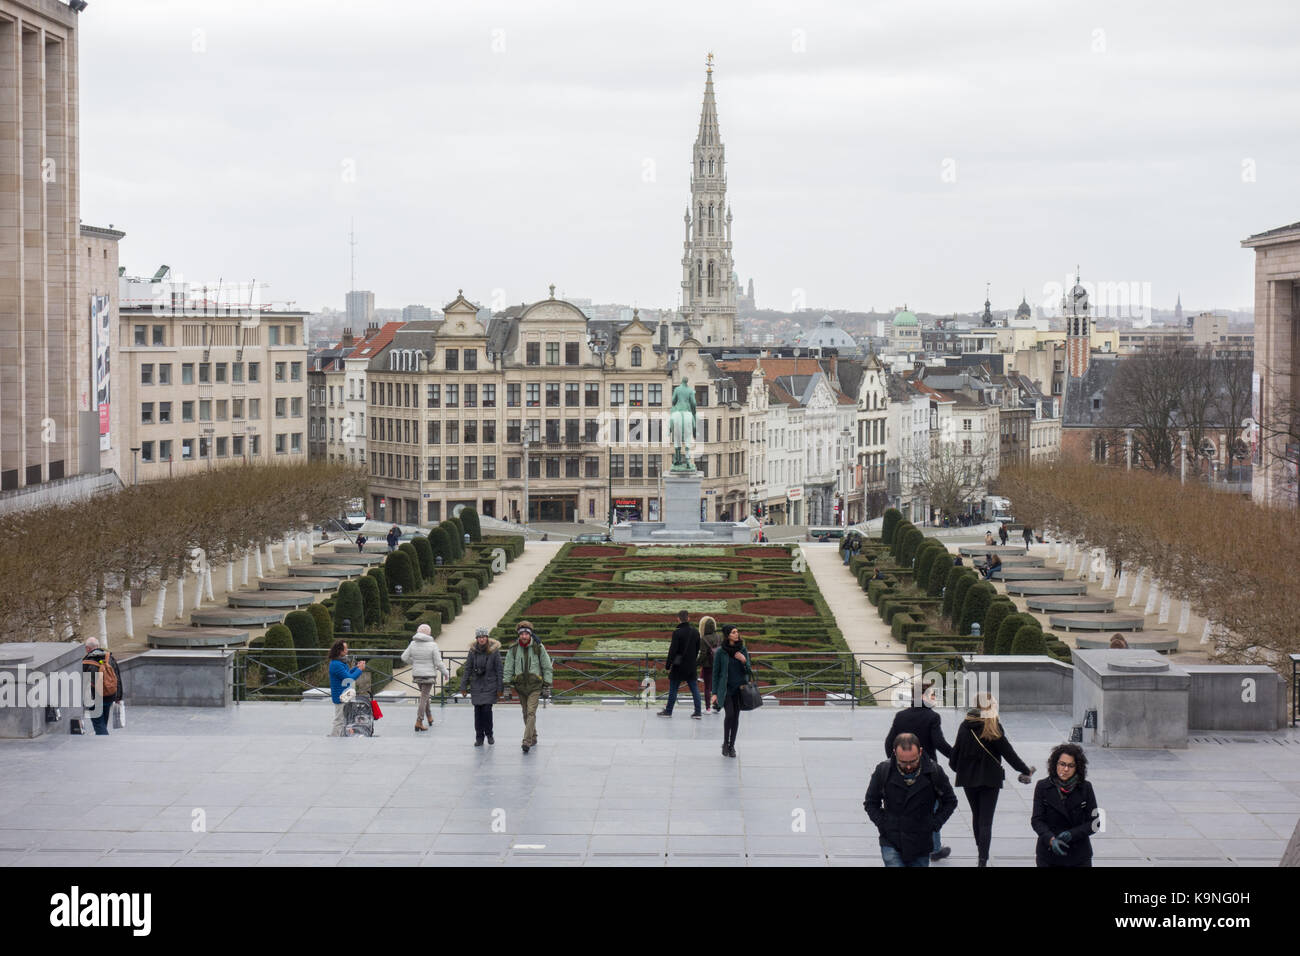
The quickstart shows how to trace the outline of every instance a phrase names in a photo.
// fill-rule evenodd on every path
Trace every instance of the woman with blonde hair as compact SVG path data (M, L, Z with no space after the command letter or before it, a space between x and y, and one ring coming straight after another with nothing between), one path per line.
M721 642L721 635L716 622L712 616L702 616L699 621L700 643L699 656L697 662L703 682L704 698L706 705L706 712L710 712L706 703L711 699L713 662L716 651Z
M1012 747L998 718L998 703L990 693L980 693L956 733L950 765L955 772L955 786L963 788L972 816L972 825L977 846L978 866L985 867L988 863L993 817L1005 774L1002 764L1003 759L1018 771L1021 784L1029 784L1035 769L1026 765Z

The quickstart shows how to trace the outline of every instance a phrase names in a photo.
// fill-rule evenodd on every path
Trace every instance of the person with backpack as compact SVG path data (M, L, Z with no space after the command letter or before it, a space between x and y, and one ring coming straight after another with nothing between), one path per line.
M494 745L493 726L493 705L504 690L503 663L500 653L500 642L490 637L489 628L478 627L462 671L461 696L469 695L474 708L476 747L483 746L485 737L489 745Z
M699 625L700 640L697 664L703 683L704 701L708 702L711 695L712 683L713 663L716 652L721 642L721 636L715 618L706 615L700 618ZM709 713L714 713L717 709L710 709Z
M918 737L911 733L899 733L894 741L893 756L877 765L871 777L864 801L864 809L878 830L882 857L886 867L929 867L935 836L956 809L958 801L945 773L924 751Z
M438 674L442 674L444 682L450 679L450 673L443 661L439 649L428 624L421 624L401 657L402 661L411 665L411 675L420 693L414 731L419 732L427 731L433 725L430 696ZM428 722L427 727L425 721L426 715Z
M92 700L91 721L96 735L108 735L114 703L123 701L123 686L118 662L107 649L101 649L97 638L93 636L86 639L84 646L86 651L82 665L83 673L91 675Z
M536 714L541 698L549 699L553 680L552 662L544 646L537 640L530 621L520 621L516 629L517 641L508 651L504 665L503 683L512 686L518 695L524 718L524 733L521 743L522 753L528 753L532 747L537 745Z
M361 660L356 667L349 668L346 662L349 647L343 639L337 639L331 646L329 654L329 672L331 700L334 705L334 713L332 727L329 737L343 737L346 720L346 703L341 698L346 689L351 689L366 667L366 662Z
M1005 774L1002 764L1004 758L1019 774L1018 780L1023 784L1029 784L1035 769L1026 765L1011 745L997 716L997 701L991 694L981 693L976 696L976 706L969 710L956 734L950 766L955 772L955 785L963 788L972 814L972 825L977 847L978 867L986 867L988 863L993 819Z

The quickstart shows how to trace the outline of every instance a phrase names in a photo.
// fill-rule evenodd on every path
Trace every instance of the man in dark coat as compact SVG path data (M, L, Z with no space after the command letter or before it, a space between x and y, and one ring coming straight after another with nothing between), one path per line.
M923 750L916 736L908 732L897 735L893 758L880 763L873 772L864 800L864 809L878 830L882 856L886 867L925 867L929 865L934 833L938 832L957 807L957 799L945 773Z
M701 719L701 701L697 684L697 660L699 653L700 635L697 629L689 623L689 613L682 609L678 614L679 623L673 632L666 662L669 682L669 692L666 707L657 714L662 717L671 717L676 702L679 684L685 680L691 692L694 704L693 719Z
M941 754L946 757L951 757L952 751L942 732L940 715L932 709L934 701L933 691L934 681L928 681L917 691L914 684L912 705L897 712L885 741L885 753L887 758L893 753L896 739L903 734L911 734L917 737L924 753L931 755ZM949 856L952 850L942 844L940 830L934 830L930 861L937 862Z

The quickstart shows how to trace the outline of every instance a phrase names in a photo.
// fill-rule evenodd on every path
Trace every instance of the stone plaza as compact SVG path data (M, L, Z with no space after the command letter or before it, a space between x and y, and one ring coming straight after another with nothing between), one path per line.
M893 708L767 707L742 716L735 761L718 755L721 718L656 720L653 709L630 705L597 707L550 705L539 714L540 747L521 754L519 708L504 702L496 707L496 747L472 747L472 708L460 702L440 709L431 734L411 735L412 704L387 705L375 738L327 738L329 706L307 703L248 703L225 708L131 707L128 728L106 737L53 736L0 742L0 861L15 866L585 865L881 866L877 836L861 805L870 770L884 758L883 741ZM1300 816L1300 732L1193 736L1186 750L1119 750L1083 745L1106 822L1093 841L1096 866L1277 866ZM1033 788L1008 780L994 822L991 866L1033 866L1035 838L1029 824ZM1049 748L1069 736L1070 713L1004 714L1008 737L1041 778ZM959 808L943 832L954 854L937 867L975 866L968 806L959 792ZM942 709L944 732L951 739L959 713Z

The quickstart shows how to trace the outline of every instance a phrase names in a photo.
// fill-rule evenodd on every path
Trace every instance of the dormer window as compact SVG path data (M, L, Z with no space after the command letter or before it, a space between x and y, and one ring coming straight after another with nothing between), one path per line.
M642 367L642 349L638 346L634 346L631 350L631 367Z

